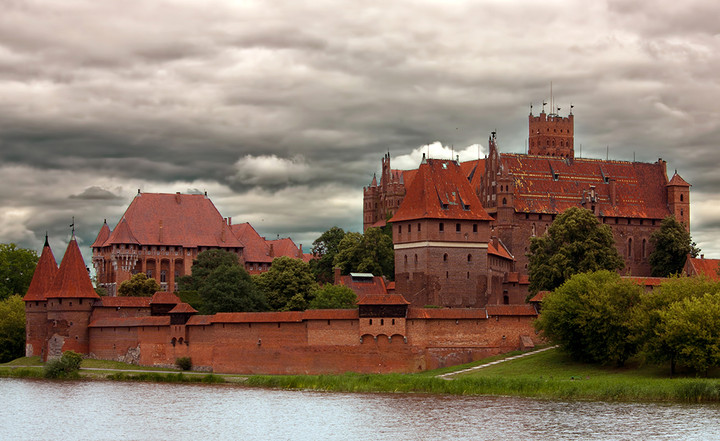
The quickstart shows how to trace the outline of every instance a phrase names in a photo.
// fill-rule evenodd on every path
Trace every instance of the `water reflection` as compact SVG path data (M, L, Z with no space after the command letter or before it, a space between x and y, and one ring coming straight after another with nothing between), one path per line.
M50 382L35 380L0 379L0 425L3 439L22 440L197 440L206 439L229 440L318 440L427 440L431 439L516 440L571 440L680 439L697 440L720 439L720 405L645 404L543 401L503 397L465 397L406 394L350 394L265 390L223 386L98 382Z

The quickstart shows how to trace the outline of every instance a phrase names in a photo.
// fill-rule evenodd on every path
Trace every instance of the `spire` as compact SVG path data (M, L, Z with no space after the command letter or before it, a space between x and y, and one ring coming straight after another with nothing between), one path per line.
M105 220L94 242L91 246L91 248L102 247L110 236L111 232L106 220Z
M46 296L48 298L99 298L93 287L78 245L74 237L69 243L57 274L54 279L52 287Z
M48 292L51 288L54 280L58 272L58 267L48 241L47 232L46 234L45 243L36 267L30 284L27 292L23 300L26 301L44 301Z

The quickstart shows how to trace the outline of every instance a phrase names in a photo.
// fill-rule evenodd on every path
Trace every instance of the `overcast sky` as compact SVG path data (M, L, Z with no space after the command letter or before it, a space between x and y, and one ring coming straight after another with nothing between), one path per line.
M574 105L576 155L614 159L654 162L661 156L691 184L692 235L707 256L720 258L720 148L720 3L711 1L595 1L591 2L529 1L268 1L71 1L0 0L0 241L40 250L46 229L59 260L69 239L72 216L88 266L91 245L105 217L113 229L136 192L207 192L222 214L237 223L248 221L265 237L290 236L307 251L315 237L333 225L358 232L362 227L362 187L370 183L384 153L390 151L394 168L414 168L431 143L434 158L460 153L462 161L486 155L488 134L497 129L501 152L524 152L530 103L536 112L550 96L550 82L562 116Z

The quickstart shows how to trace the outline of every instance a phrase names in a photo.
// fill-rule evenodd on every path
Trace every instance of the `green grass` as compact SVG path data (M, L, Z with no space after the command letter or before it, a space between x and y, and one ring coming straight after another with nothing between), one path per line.
M212 384L225 382L224 377L212 374L198 375L188 375L181 373L132 373L118 372L106 376L106 379L117 381L132 381L155 382L186 383L205 383Z
M0 367L7 366L42 366L43 364L39 356L35 356L31 357L24 357L18 358L7 363L1 364L0 363Z
M109 360L88 359L84 359L81 365L84 368L107 369L136 370L166 371L171 370L178 370L174 367L161 367L143 366L127 363Z

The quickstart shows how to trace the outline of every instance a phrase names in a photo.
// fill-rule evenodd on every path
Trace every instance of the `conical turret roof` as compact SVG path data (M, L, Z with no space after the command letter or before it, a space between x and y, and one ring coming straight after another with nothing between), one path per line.
M54 280L58 272L58 267L46 235L46 240L37 265L34 272L28 291L23 299L25 301L44 301L48 292L52 288Z
M105 220L103 225L95 241L91 246L91 248L102 247L110 236L111 232L106 220Z
M67 248L52 287L46 297L49 298L99 298L93 287L78 245L74 235Z

